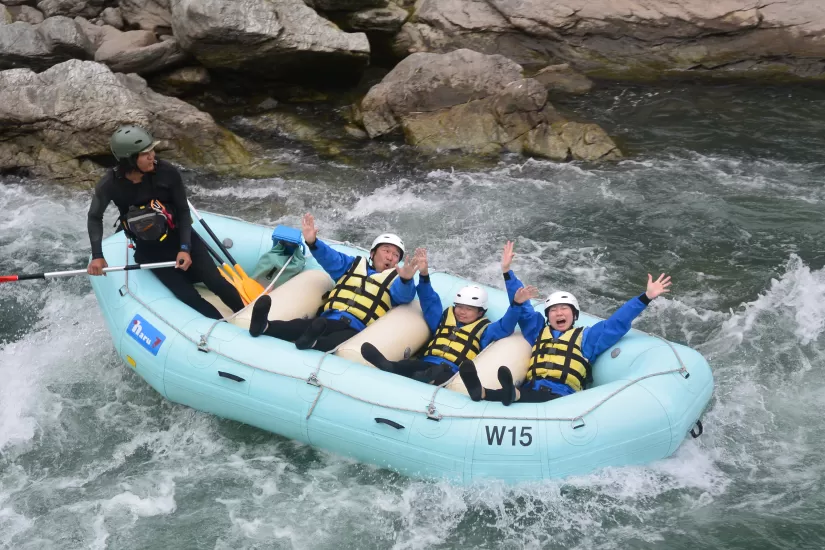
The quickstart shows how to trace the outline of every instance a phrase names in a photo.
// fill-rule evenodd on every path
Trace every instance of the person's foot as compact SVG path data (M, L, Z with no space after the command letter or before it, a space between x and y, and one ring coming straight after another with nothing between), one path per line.
M515 389L511 371L505 366L501 366L498 371L498 379L502 387L502 401L503 405L508 406L515 401Z
M303 350L312 348L318 339L323 333L326 326L326 319L322 317L315 318L309 327L295 342L296 349Z
M368 342L365 342L361 347L361 353L364 358L376 367L383 371L390 372L394 372L393 363L385 358L385 357L375 346Z
M268 315L271 305L271 299L269 295L265 295L258 298L253 307L250 322L249 332L252 337L258 337L265 331L268 325Z
M465 360L459 367L459 374L467 390L469 395L473 401L480 401L482 398L482 386L479 379L475 365L471 360Z

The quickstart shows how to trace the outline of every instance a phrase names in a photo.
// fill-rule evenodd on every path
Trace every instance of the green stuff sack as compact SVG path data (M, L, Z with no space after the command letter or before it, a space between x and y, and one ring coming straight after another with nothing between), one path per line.
M252 272L252 278L265 287L267 287L278 274L285 265L294 251L294 256L282 273L275 284L276 288L290 279L303 270L306 260L302 246L291 246L289 247L282 242L277 242L272 249L262 255Z

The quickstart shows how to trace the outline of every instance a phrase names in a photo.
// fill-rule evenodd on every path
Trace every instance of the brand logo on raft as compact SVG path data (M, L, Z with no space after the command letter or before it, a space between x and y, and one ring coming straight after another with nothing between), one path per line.
M126 330L128 335L138 342L145 349L156 356L165 339L164 335L147 321L139 315L135 315L129 324Z

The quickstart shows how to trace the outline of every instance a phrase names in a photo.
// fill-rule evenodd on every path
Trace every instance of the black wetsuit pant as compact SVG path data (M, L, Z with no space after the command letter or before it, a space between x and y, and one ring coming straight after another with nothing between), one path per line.
M206 317L219 319L223 317L217 309L199 295L193 284L201 281L231 309L236 312L242 310L244 305L237 290L221 276L202 240L193 232L191 238L191 247L190 254L193 264L185 271L174 268L154 269L153 273L177 298ZM151 263L175 260L179 251L178 246L138 241L135 251L135 262L140 263ZM178 239L168 239L176 244Z
M406 359L389 363L393 365L393 373L429 384L440 385L448 381L455 373L449 364L444 362L435 364L427 361L415 359Z
M347 320L341 319L334 320L322 318L314 319L295 319L287 321L269 321L264 334L286 341L295 342L302 338L316 340L311 349L327 352L333 349L358 333ZM314 322L323 319L324 323L323 330L318 334L310 334L309 330ZM308 345L313 343L307 341Z
M520 396L517 402L524 403L541 403L553 400L562 397L564 397L553 392L547 388L542 386L538 390L534 390L531 385L527 384L518 388ZM504 390L500 389L491 389L485 388L485 395L484 400L502 402L504 395Z

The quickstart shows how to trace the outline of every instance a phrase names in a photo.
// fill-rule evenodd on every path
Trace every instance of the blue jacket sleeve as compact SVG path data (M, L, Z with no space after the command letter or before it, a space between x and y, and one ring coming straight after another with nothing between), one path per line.
M593 362L597 356L616 344L630 330L632 321L646 308L647 304L641 297L635 297L623 305L612 315L607 319L585 329L582 342L582 353L589 361Z
M405 281L399 276L394 280L390 286L389 291L391 299L391 304L394 306L411 303L414 298L417 291L412 279Z
M536 311L530 302L525 302L521 308L521 314L518 323L524 337L532 347L546 324L546 317L541 313Z
M325 271L330 275L332 279L337 281L347 270L356 258L337 251L331 248L318 238L315 242L310 248L312 255Z
M511 304L508 308L503 317L497 321L490 324L483 334L480 342L483 349L495 341L505 338L513 334L522 312L523 306Z
M429 276L419 276L417 291L424 318L431 332L434 333L439 324L443 311L442 303L439 296L434 290L430 282Z
M504 274L505 285L508 295L509 302L512 304L514 301L516 291L520 288L524 286L522 282L517 278L512 270L511 270Z

